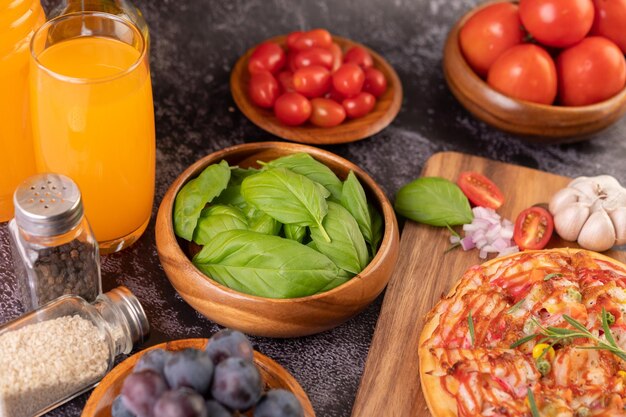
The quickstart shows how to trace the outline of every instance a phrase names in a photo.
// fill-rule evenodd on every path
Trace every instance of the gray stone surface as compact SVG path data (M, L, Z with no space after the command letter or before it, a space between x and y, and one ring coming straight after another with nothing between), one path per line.
M589 141L577 144L548 146L528 143L497 131L477 121L456 102L445 85L441 69L442 48L447 32L454 21L476 2L469 0L340 0L317 1L297 0L237 0L151 1L137 1L150 25L152 38L152 64L157 136L157 178L153 219L160 201L168 186L185 167L209 153L237 143L276 139L251 124L235 107L228 88L229 71L238 57L248 48L268 37L298 29L326 27L334 33L360 41L375 49L395 67L403 83L405 98L400 114L390 127L374 137L356 143L326 148L360 165L378 181L390 197L405 183L417 177L429 156L438 151L455 150L571 176L611 173L626 185L626 124L625 120ZM349 415L363 369L381 302L380 298L362 314L336 329L316 336L289 340L253 338L259 350L272 357L292 372L307 392L319 417L345 417ZM158 343L164 340L211 335L218 327L195 312L175 293L159 265L154 242L154 222L133 248L103 259L103 276L105 290L124 283L137 294L147 311L154 330L148 344ZM0 324L17 317L21 310L9 257L6 228L0 225ZM77 417L86 399L84 395L48 415ZM517 190L502 190L507 194Z

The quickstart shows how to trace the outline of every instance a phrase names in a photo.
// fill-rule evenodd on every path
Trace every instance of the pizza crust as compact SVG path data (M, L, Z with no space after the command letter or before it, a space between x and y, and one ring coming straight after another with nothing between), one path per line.
M438 326L440 319L440 313L436 313L437 303L426 317L424 326L420 336L418 352L419 360L419 370L422 390L429 409L433 417L458 417L456 399L441 387L440 377L432 376L428 373L436 369L437 365L436 359L430 351L430 346L425 345L426 341L430 338ZM505 261L525 254L544 253L556 253L568 256L571 256L579 252L584 252L592 258L619 265L626 269L626 265L614 259L602 254L581 249L571 248L559 248L557 249L526 251L492 259L484 263L480 266L487 267L493 264ZM456 296L464 275L457 282L446 297L449 298Z

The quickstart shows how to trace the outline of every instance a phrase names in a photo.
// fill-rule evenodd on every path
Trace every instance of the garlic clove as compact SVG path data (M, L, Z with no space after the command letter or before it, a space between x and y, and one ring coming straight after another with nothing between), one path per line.
M560 190L554 195L550 201L549 206L549 210L552 215L559 212L566 207L579 201L580 194L577 190L568 187ZM586 199L586 196L581 196L585 199Z
M621 207L626 207L626 191L620 188L621 189L613 189L607 190L607 196L602 202L602 207L608 211L612 211Z
M615 245L616 237L614 226L608 214L602 209L591 214L582 228L578 237L578 244L585 249L596 251L604 251L609 249Z
M621 185L617 179L612 176L608 175L600 175L595 177L589 178L599 185L602 189L617 188L622 188Z
M608 213L613 225L616 236L616 244L621 245L626 244L626 207L620 207Z
M585 181L576 182L572 185L570 187L577 190L583 194L587 197L592 200L596 200L598 196L600 188L600 185L593 180L593 178L590 178Z
M575 203L563 208L554 215L554 225L557 232L560 237L568 241L576 241L583 226L589 217L590 211L589 207L580 203Z

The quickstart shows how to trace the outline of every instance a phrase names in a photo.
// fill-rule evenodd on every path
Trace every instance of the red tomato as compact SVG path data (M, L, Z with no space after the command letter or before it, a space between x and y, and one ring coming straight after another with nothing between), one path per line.
M357 65L353 63L345 63L334 72L332 76L332 81L333 85L337 91L347 97L352 97L361 92L365 77L362 69Z
M317 47L314 47L301 51L296 54L293 62L296 69L317 65L318 66L322 66L330 70L333 67L334 59L333 53L327 49Z
M476 206L487 207L496 210L504 203L504 196L497 186L489 179L480 173L467 171L469 172L462 172L457 180L457 184L470 201Z
M276 73L282 69L286 62L286 55L283 49L277 44L271 42L267 42L261 44L254 50L249 59L248 65L248 69L251 75L252 74L263 71L269 71L272 73Z
M330 99L322 98L316 98L311 100L312 112L309 120L314 125L322 127L333 127L342 123L345 119L346 113L342 105Z
M366 92L362 92L353 98L348 98L343 100L342 104L349 118L358 118L364 116L370 112L374 107L376 103L376 98L371 94Z
M511 47L523 42L524 32L522 28L517 5L507 2L488 5L476 13L462 26L459 36L459 43L464 56L471 68L480 76L485 77L490 67L500 54Z
M582 40L591 29L594 19L594 7L591 0L520 0L519 11L522 22L527 31L539 42L548 46L561 47L568 47Z
M335 101L340 104L342 104L343 100L347 97L340 93L331 85L330 91L326 94L326 98L328 98Z
M326 68L319 66L311 66L298 69L293 76L293 84L296 92L300 93L309 98L320 97L329 91L331 84L331 77L330 73Z
M264 71L252 74L249 85L249 95L252 102L258 106L265 108L269 108L273 107L275 102L279 95L279 86L277 81L269 71Z
M521 44L513 47L501 54L492 65L488 73L487 83L498 91L513 98L544 104L550 104L554 101L557 91L557 75L554 61L544 49L536 45L530 44Z
M298 36L293 40L291 48L295 50L300 51L313 47L329 48L332 43L332 36L327 30L323 29L313 29Z
M300 94L296 93L285 93L276 100L274 107L274 112L277 118L284 124L291 126L297 126L307 121L311 114L312 109L311 104L307 98Z
M295 49L294 46L296 42L296 40L305 32L301 31L295 31L288 34L286 40L286 44L288 49Z
M293 73L289 71L283 71L278 74L277 79L282 93L289 92L295 92L295 88L293 84Z
M337 43L333 42L330 47L329 49L330 51L333 55L333 65L331 69L333 71L337 70L341 65L343 60L343 53L341 48Z
M371 54L365 49L359 46L354 46L347 51L343 59L343 63L353 63L358 65L365 69L373 66L373 60Z
M528 249L535 250L542 249L546 246L550 239L554 229L553 219L550 213L546 210L540 207L530 207L519 214L515 222L514 237L515 243L522 249Z
M295 64L295 59L297 55L297 52L293 51L289 51L286 56L286 67L285 69L289 71L294 72L298 69Z
M365 68L364 73L365 78L362 90L371 94L378 98L384 94L387 89L387 81L384 75L379 69L373 68Z
M618 46L606 38L593 36L586 38L578 44L567 49L560 54L557 59L557 67L559 79L559 95L561 104L568 106L581 106L599 102L611 97L623 89L626 82L626 62L622 53Z
M596 8L594 23L591 30L592 34L603 36L613 41L619 46L623 53L626 53L626 0L594 0L594 4Z

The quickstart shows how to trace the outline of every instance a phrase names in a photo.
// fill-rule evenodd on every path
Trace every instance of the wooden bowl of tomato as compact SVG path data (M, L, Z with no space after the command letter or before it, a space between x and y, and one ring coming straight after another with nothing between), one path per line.
M391 276L398 256L399 244L399 230L393 207L378 184L361 168L330 152L306 145L283 142L260 142L233 146L208 155L187 168L172 184L161 202L156 221L156 246L160 260L167 277L183 299L204 316L224 326L240 330L248 334L272 337L298 337L317 333L336 327L363 310L381 293ZM231 289L204 274L192 261L194 250L193 244L177 237L174 230L174 208L176 196L186 183L195 178L208 166L226 160L231 167L248 168L259 168L263 164L281 157L298 153L308 153L313 159L327 166L343 182L351 170L364 188L367 200L381 215L382 227L382 238L374 255L362 271L344 283L330 290L296 298L271 298L252 295Z
M479 119L499 129L542 143L562 143L583 140L615 123L626 113L626 68L622 48L626 48L626 37L623 44L607 40L602 36L611 36L610 29L599 29L605 22L596 21L593 27L594 6L592 0L576 1L584 6L582 10L576 10L576 24L569 22L572 31L558 29L563 22L542 22L539 16L542 7L553 0L523 0L524 11L520 2L488 2L473 9L458 20L449 33L444 48L443 68L446 81L452 93L466 109ZM602 59L592 65L588 73L582 72L586 78L575 79L575 73L580 70L596 51L601 51ZM487 39L480 36L490 27L501 28L499 37ZM535 43L527 43L530 27ZM538 64L524 67L524 61ZM566 37L559 39L549 39L561 35Z
M250 94L266 98L275 93L269 93L261 77L258 88L249 71L250 61L257 48L269 45L266 60L276 60L272 53L277 51L282 54L291 42L289 38L297 32L271 38L252 48L239 58L231 73L230 82L231 91L234 101L243 114L257 126L281 138L301 143L323 145L344 143L362 140L379 132L390 124L398 114L402 101L403 92L399 77L391 65L380 55L366 46L338 36L331 36L325 29L315 29L305 33L314 35L322 34L332 39L332 46L327 49L341 62L347 52L354 48L366 56L370 67L376 70L379 78L384 77L382 81L386 85L379 94L375 93L367 100L359 94L355 96L342 96L351 99L349 105L357 112L366 112L363 116L351 117L341 96L334 91L318 98L313 90L306 98L299 94L295 94L289 86L286 95L285 86L294 82L282 80L282 70L266 75L266 79L275 76L278 81L279 97L263 107L255 103ZM277 116L279 107L283 109L297 109L290 114L286 112L281 121ZM305 81L319 79L319 75L313 69ZM314 99L320 103L318 112L309 110ZM319 56L304 56L303 61L311 58L314 62L320 60ZM346 81L349 89L352 74L346 71ZM333 65L330 71L331 75L343 70ZM312 123L312 119L317 112L319 123ZM312 55L321 48L314 47L309 49ZM289 62L285 66L285 71L290 66ZM318 63L310 67L319 67ZM365 66L358 64L366 71Z

